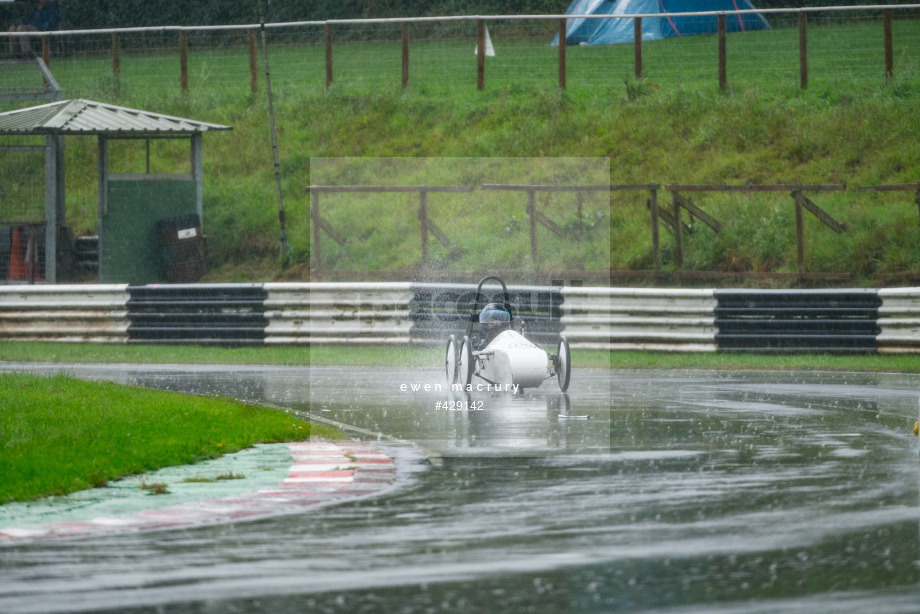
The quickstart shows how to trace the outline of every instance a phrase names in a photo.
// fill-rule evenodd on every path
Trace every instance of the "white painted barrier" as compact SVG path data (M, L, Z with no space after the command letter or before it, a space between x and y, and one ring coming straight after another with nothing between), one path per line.
M716 296L713 290L563 287L562 332L576 349L708 352L717 351L715 318ZM270 283L265 285L265 344L368 344L401 345L413 343L410 306L414 296L412 283ZM130 289L125 285L0 285L0 340L27 340L120 343L128 342ZM920 288L878 289L882 303L879 309L878 351L884 353L920 353Z
M126 305L129 298L126 285L17 285L13 286L0 286L0 339L23 341L89 342L104 343L126 343L129 321Z
M562 334L567 337L573 348L584 349L716 352L716 329L714 324L716 301L713 290L563 287L562 292L563 298Z
M881 331L877 337L878 353L920 353L920 288L896 288L894 289L880 289L878 293L882 303L879 309L878 323Z
M413 297L410 283L393 282L389 283L275 283L263 284L267 293L265 317L268 321L265 344L308 344L333 345L370 344L405 345L410 343L411 320L409 316L409 305Z

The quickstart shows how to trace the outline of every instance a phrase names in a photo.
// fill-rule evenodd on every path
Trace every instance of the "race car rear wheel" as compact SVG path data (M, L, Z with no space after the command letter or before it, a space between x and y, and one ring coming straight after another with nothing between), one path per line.
M456 383L458 374L458 350L455 335L451 334L447 342L445 360L445 367L447 379L450 384Z
M561 336L557 352L555 364L557 377L559 385L561 391L565 392L569 386L571 365L570 358L570 351L569 344L565 336Z
M458 383L465 387L470 384L472 378L474 366L474 358L472 352L472 348L470 340L467 336L464 336L460 347L458 369Z

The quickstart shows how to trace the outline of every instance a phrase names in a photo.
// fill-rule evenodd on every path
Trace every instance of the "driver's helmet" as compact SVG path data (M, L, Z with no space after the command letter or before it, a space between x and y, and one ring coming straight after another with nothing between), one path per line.
M496 303L489 303L482 311L479 316L479 321L485 331L492 332L506 328L509 325L511 317L509 312L505 309L503 305Z

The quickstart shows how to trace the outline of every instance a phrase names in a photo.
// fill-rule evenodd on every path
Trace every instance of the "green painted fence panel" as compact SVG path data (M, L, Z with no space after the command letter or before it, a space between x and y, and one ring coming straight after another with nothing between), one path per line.
M171 177L145 177L123 180L110 178L107 184L107 212L100 221L100 283L125 283L139 285L164 281L160 272L158 260L159 249L155 225L158 220L182 215L197 214L196 195L196 183L191 179Z

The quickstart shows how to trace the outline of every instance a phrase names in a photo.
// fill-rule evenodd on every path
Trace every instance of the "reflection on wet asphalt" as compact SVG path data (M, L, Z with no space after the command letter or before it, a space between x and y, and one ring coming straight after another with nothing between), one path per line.
M220 394L292 407L415 443L437 462L430 464L414 445L381 440L388 452L399 455L401 488L385 496L292 516L190 529L0 547L0 612L129 611L208 612L404 612L604 612L613 610L687 612L917 612L920 601L920 525L918 443L911 430L917 417L920 377L895 375L734 373L574 370L570 393L562 395L552 381L519 397L495 392L463 395L423 390L440 382L440 371L343 367L285 368L82 366L69 369L77 375L171 389ZM437 410L437 401L483 402L482 409Z

